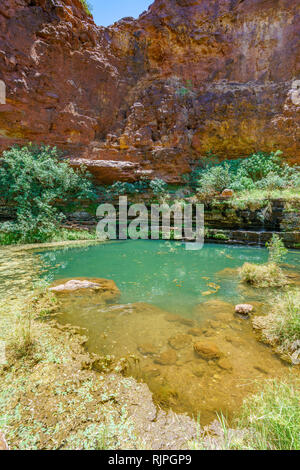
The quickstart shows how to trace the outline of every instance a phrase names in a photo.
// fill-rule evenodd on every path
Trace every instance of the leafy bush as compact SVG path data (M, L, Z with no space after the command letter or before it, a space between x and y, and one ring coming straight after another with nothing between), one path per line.
M159 195L164 193L165 191L166 193L167 185L163 180L156 178L156 179L151 181L149 186L155 195Z
M4 152L1 160L0 175L0 198L6 203L14 206L16 211L16 221L3 223L0 227L3 239L25 242L38 242L50 239L64 217L54 205L59 201L89 199L94 198L93 188L88 175L83 168L75 172L66 162L60 161L57 149L44 146L39 147L30 145L22 148L16 147Z
M229 160L213 165L208 157L206 167L202 163L202 168L198 167L194 170L190 177L191 181L198 176L199 190L200 195L211 195L219 193L225 189L231 189L237 192L246 191L254 191L255 189L272 191L289 188L295 188L300 186L300 173L298 167L292 167L283 162L281 158L282 152L279 151L270 153L258 152L245 159Z
M143 193L147 191L148 187L149 186L147 181L145 180L140 180L140 181L132 183L122 182L117 182L112 185L109 190L110 194L114 196L118 196L127 194L128 195Z
M287 255L288 251L285 247L283 242L278 235L274 234L273 233L271 241L266 244L269 252L269 262L272 263L278 263L282 262L286 255Z
M269 153L259 152L252 155L246 159L241 161L238 171L239 176L244 176L250 178L255 182L267 177L269 173L282 174L282 163L281 158L282 152L280 151Z
M233 190L238 192L247 190L247 191L255 189L256 186L251 178L244 176L240 176L242 177L236 177L230 185L230 189L234 189Z
M230 172L229 165L225 164L224 166L222 165L215 166L204 171L201 176L199 182L199 194L213 194L221 192L225 189L229 187L231 183L231 177Z
M264 178L258 181L255 186L259 189L263 189L270 190L270 191L278 189L282 189L286 187L286 182L284 178L273 172L271 172Z

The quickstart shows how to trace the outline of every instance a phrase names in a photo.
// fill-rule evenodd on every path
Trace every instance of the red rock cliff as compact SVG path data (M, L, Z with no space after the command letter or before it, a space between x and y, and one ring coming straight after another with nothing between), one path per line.
M83 161L100 181L108 182L121 179L133 180L145 175L161 177L171 182L179 182L182 174L189 172L193 161L210 150L223 157L245 156L255 150L282 149L291 161L300 161L299 129L300 125L300 5L298 0L156 0L138 20L126 18L107 28L97 27L84 11L79 0L0 0L0 77L7 86L7 104L0 106L0 150L17 143L32 141L54 144L66 151L75 165Z

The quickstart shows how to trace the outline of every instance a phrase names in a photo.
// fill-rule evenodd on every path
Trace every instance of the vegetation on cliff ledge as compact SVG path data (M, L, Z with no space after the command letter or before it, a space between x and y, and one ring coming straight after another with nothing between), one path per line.
M257 190L263 191L264 190L270 191L296 188L300 188L300 175L299 168L287 165L282 158L282 152L278 151L270 153L258 152L244 159L232 160L226 160L222 163L218 163L210 157L204 167L199 169L193 177L198 179L198 192L200 196L207 197L211 197L222 192L223 190L228 189L238 193Z
M85 11L88 15L92 16L93 7L91 3L86 0L80 0L80 1L83 6Z

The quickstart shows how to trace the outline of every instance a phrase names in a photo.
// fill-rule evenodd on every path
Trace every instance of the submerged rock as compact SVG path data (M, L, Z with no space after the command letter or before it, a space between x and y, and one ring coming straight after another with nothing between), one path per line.
M221 358L218 363L218 366L222 369L227 371L231 371L233 368L231 363L228 359L224 358Z
M177 322L187 326L192 326L194 325L194 321L190 319L185 318L179 315L173 314L168 314L166 315L165 316L165 320L169 322Z
M175 364L177 360L177 356L176 352L172 349L170 349L162 353L157 357L156 357L154 362L163 365L171 365Z
M195 327L196 328L192 328L187 331L188 335L197 336L195 337L199 336L202 336L204 332L203 333L203 329Z
M102 300L109 301L115 300L119 298L120 292L114 281L100 278L83 279L81 278L75 278L73 279L69 279L57 281L48 289L52 292L59 294L69 294L77 292L93 292L100 296Z
M169 340L169 344L173 349L178 350L182 349L188 346L191 342L191 336L183 334L178 334L180 335L172 336Z
M202 316L209 313L210 315L214 315L222 313L233 313L234 305L228 302L223 301L218 299L215 299L196 305L195 309L195 313Z
M138 346L138 349L141 354L146 356L147 355L155 355L159 353L159 348L154 345L150 343L143 343Z
M199 378L203 377L206 371L207 364L206 366L202 365L200 366L194 367L192 370L193 374L197 377Z
M222 353L219 349L214 343L206 341L199 341L194 344L194 350L197 354L199 356L204 359L208 360L215 359L219 359L222 357Z

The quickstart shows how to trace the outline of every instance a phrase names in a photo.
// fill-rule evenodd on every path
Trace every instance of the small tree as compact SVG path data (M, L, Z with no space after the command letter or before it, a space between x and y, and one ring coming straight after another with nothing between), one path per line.
M76 171L71 168L67 162L61 161L57 149L46 146L36 146L30 145L22 148L16 147L4 152L0 164L0 198L16 209L16 221L1 224L0 229L10 235L15 241L28 242L43 241L49 239L64 217L54 205L59 200L65 202L72 200L89 199L94 197L92 186L88 175L83 168Z
M266 245L268 249L269 253L269 262L278 264L283 261L288 252L288 251L285 247L283 242L279 236L275 234L273 234L272 239Z

